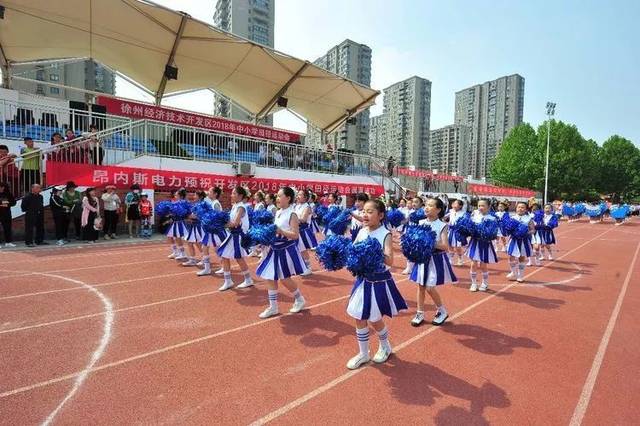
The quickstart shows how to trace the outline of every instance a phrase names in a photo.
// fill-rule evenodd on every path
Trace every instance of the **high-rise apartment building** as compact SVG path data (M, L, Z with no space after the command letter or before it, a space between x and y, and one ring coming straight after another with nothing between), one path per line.
M332 48L323 56L317 59L314 64L329 71L369 87L371 83L371 49L367 46L348 39ZM339 149L347 149L359 153L369 153L369 109L361 112L351 120L343 125L326 138L326 142ZM317 146L324 145L319 131L311 126L307 128L307 144Z
M107 94L115 95L115 74L104 66L91 60L83 60L84 61L62 63L56 62L25 65L14 65L12 72L17 75L36 80L37 81L13 80L11 85L14 89L33 94L81 102L88 102L93 95L87 94L81 91L46 85L46 82Z
M467 151L467 173L476 178L486 177L489 171L490 166L502 142L512 128L522 123L524 102L524 78L518 74L514 74L467 88L456 93L455 108L455 124L464 125L470 127L470 138Z
M456 173L461 176L466 175L465 164L468 142L470 134L470 129L466 126L453 124L439 129L431 130L430 135L429 148L430 170L438 170L438 173L445 173L447 174Z
M386 116L382 113L381 115L370 117L369 134L369 154L387 158L386 137Z
M378 144L377 153L386 158L392 156L399 166L414 166L420 168L429 168L429 142L431 91L431 81L415 76L394 84L384 89L383 106L383 118L380 123L384 129L378 133L383 135L384 141Z
M221 29L228 32L271 48L274 46L275 0L217 0L214 17L214 24ZM215 96L214 110L216 115L233 119L245 121L252 121L252 117L246 112L223 97ZM268 116L261 123L272 125L272 116Z

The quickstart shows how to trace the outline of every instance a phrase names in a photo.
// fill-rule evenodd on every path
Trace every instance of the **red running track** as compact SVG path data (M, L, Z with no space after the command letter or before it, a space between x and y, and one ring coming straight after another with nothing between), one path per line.
M469 293L468 267L455 267L461 284L442 287L441 293L452 316L446 326L413 328L408 324L415 308L415 286L399 273L405 261L398 254L393 272L411 310L387 322L395 354L386 364L348 371L344 364L357 350L353 322L344 312L353 278L346 272L318 272L309 278L297 278L310 307L299 315L282 315L263 322L257 316L267 303L265 286L219 293L220 278L195 277L195 270L183 268L166 259L167 248L161 243L0 253L0 424L121 424L144 423L183 424L361 424L382 423L456 425L465 424L636 424L636 407L640 401L640 347L637 311L640 304L640 223L636 220L622 226L564 223L557 231L559 243L555 261L528 268L526 284L506 282L506 260L491 268L490 293ZM286 312L292 300L284 291L280 298L280 310ZM372 351L378 347L375 334L371 339Z

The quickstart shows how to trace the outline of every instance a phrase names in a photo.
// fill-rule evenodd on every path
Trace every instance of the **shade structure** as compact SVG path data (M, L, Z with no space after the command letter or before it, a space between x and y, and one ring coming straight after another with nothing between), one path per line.
M259 118L278 109L277 100L281 97L287 98L287 107L304 117L317 127L329 132L335 129L345 120L372 105L379 92L322 69L304 60L298 59L223 31L188 15L146 1L130 0L2 0L0 5L4 6L4 19L0 19L0 41L2 65L46 59L91 58L125 75L161 98L164 94L210 88L232 100ZM167 65L178 68L178 79L168 79L164 76Z

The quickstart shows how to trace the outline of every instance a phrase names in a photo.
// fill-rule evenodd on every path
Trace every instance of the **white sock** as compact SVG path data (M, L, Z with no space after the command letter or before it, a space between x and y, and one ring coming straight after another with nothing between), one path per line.
M249 271L243 271L242 274L244 276L245 282L249 283L253 281L252 280L251 275Z
M518 265L518 277L524 277L524 273L526 265L524 262L520 262Z
M184 247L178 247L178 253L180 256L184 256L185 255L185 251Z
M174 255L178 253L177 250L177 246L174 244L172 244L172 252Z
M488 284L489 273L487 272L483 272L482 275L482 280L483 284Z
M444 305L441 305L437 307L437 310L441 313L446 316L447 315L447 311Z
M277 309L278 307L278 291L269 289L268 291L268 295L269 303L270 308Z
M224 272L223 274L225 284L226 283L232 283L231 274L230 272Z
M359 346L360 354L369 357L369 328L363 328L361 329L356 329L356 334Z
M517 271L518 263L515 261L510 261L509 263L511 271L514 275L518 272Z
M292 294L294 296L295 300L300 300L302 297L301 293L298 287Z
M476 280L477 274L476 272L471 272L470 275L471 279L471 283L474 285L476 284Z
M211 269L210 256L203 256L202 261L204 267L204 271L208 273L209 271L210 273Z
M381 330L377 332L379 338L380 346L384 348L388 351L391 351L391 348L388 337L388 330L386 326Z

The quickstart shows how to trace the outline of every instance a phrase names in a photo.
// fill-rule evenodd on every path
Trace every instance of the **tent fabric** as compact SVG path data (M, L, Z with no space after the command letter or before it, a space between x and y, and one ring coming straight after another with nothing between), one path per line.
M288 98L288 108L305 117L318 128L333 131L348 117L354 115L373 104L379 92L324 70L312 64L228 33L184 14L145 1L131 0L3 0L1 4L5 7L5 17L0 22L0 44L3 62L16 63L47 59L76 58L91 58L127 76L155 94L161 86L166 63L178 68L178 79L166 81L165 95L188 90L210 88L224 95L255 115L267 112L279 95ZM270 112L279 110L277 104Z

